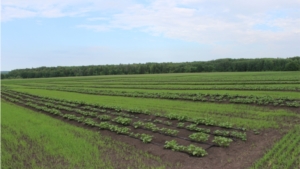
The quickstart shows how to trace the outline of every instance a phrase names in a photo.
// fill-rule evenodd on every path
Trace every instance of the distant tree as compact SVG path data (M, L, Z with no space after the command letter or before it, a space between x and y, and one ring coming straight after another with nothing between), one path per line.
M263 70L265 71L269 71L273 70L273 65L274 67L272 59L265 59L264 61Z
M43 67L27 69L18 69L11 71L7 74L1 76L1 79L10 78L29 78L52 77L77 76L106 75L115 74L136 74L159 73L168 73L201 72L211 72L215 71L219 72L236 71L293 71L300 70L300 56L284 59L274 58L248 59L221 59L204 62L193 62L171 63L173 62L165 63L157 63L135 64L104 65L79 66L63 67L65 66L53 67Z
M288 62L285 66L285 70L288 71L295 71L300 70L300 66L299 63L298 63L295 61L292 61Z
M6 74L1 74L1 79L5 79L6 78Z

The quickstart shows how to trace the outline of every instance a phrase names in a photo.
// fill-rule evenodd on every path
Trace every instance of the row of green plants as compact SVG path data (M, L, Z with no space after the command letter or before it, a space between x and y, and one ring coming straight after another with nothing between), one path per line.
M121 127L111 124L108 122L100 122L98 125L93 119L89 118L87 118L83 117L87 114L83 114L84 116L79 117L71 114L62 114L59 110L46 108L52 105L55 106L55 105L50 103L46 103L47 107L39 106L35 104L31 103L26 103L26 105L52 114L59 115L69 120L73 120L79 122L81 122L89 126L95 126L100 128L98 129L106 129L116 133L119 134L127 135L131 137L139 139L143 142L145 143L149 143L153 140L153 136L143 133L142 134L138 133L130 132L130 128L125 127ZM130 120L131 123L131 119L119 117L117 117L112 121L117 121L115 122L125 125L130 124L126 121ZM100 119L101 120L109 120L111 116L105 115L100 115L96 117ZM81 113L77 112L77 113L82 114L82 112ZM20 101L17 102L21 103ZM34 101L31 99L30 99L30 100ZM15 100L17 99L12 99Z
M132 118L131 117L137 118L135 116L121 112L110 112L105 109L101 109L90 106L84 106L79 109L77 107L81 105L85 105L85 102L73 102L71 103L64 100L59 100L47 98L38 98L39 101L38 102L36 98L31 97L33 98L23 98L24 100L38 103L44 105L48 107L53 107L59 109L76 112L77 113L87 116L96 117L96 112L105 113L109 113L116 116L120 116ZM21 98L21 97L15 94L5 93L4 91L4 93L16 98ZM24 94L16 93L26 97L28 97L28 95ZM89 111L83 111L85 110L91 110ZM66 105L66 106L62 106L62 105ZM67 107L67 106L69 106L71 107ZM80 109L85 109L83 110Z
M146 123L145 123L141 121L138 121L132 124L136 128L142 128L150 130L154 132L159 132L164 134L173 136L177 136L178 132L179 131L165 128L158 128L155 124L150 122ZM191 124L185 127L188 128L186 129L193 131L208 133L210 133L209 129L200 128L195 124ZM231 132L225 131L222 132L218 130L214 132L214 134L224 136L234 136L238 137L242 134L240 133L235 131ZM133 120L129 118L117 117L116 118L111 121L124 125L130 125L131 121ZM213 125L211 119L199 119L199 118L194 121L198 124L206 123L208 125ZM93 118L97 115L93 112L86 112L77 110L76 112L85 116L89 116L91 113ZM167 116L170 120L181 118L182 120L181 116L176 116L175 114L171 114ZM105 115L100 115L96 117L104 120L109 120L111 116ZM243 140L246 140L246 134L244 133L241 138L243 138ZM57 105L47 103L46 105L56 107ZM179 123L183 124L182 122ZM228 132L228 134L225 133Z
M71 120L78 121L76 122L81 122L89 126L92 126L99 127L99 129L104 129L109 130L118 134L128 135L128 136L140 139L142 141L145 143L149 143L153 140L153 136L143 133L142 134L138 133L130 132L130 128L124 127L120 127L112 124L108 122L100 122L98 125L93 119L89 118L84 118L85 114L82 114L82 112L77 111L77 113L84 115L79 117L71 114L54 113L56 109L51 109L47 107L52 106L56 106L56 105L49 103L44 103L48 106L39 106L35 104L27 102L26 105L43 111L52 113L53 114L60 115L64 118ZM127 125L127 120L132 120L120 117L116 117L113 121L115 121L120 124ZM111 117L107 115L100 115L96 118L108 120L107 119ZM34 101L35 100L29 99L25 99L28 100ZM18 100L19 103L23 103L22 102ZM20 98L21 100L21 97L17 97ZM125 119L125 124L124 122Z
M97 113L95 112L108 113L108 111L104 109L99 109L89 106L80 107L84 110L83 110L76 108L72 108L60 105L61 104L73 107L78 107L78 104L72 104L63 102L53 101L45 99L41 99L41 101L35 101L34 99L30 98L26 98L23 100L30 101L34 101L40 104L42 104L48 107L52 107L63 110L69 111L73 111L75 112L83 115L86 116L96 117L97 115ZM110 114L117 116L127 117L132 118L130 117L135 117L135 116L120 112L110 112ZM99 119L102 119L102 116L99 116ZM90 110L91 111L83 111L85 110ZM45 101L49 101L50 102L45 102ZM53 103L48 103L51 102ZM103 116L105 117L104 114Z
M187 146L182 145L178 144L176 140L172 140L170 141L166 141L164 147L164 148L169 149L173 150L171 151L176 151L183 152L187 153L193 156L202 157L208 155L208 153L201 147L196 146L192 144L191 144Z
M148 122L146 123L139 121L133 123L134 128L142 128L150 130L154 132L159 132L168 135L173 136L177 136L177 135L179 131L165 128L161 128L157 127L154 123ZM196 141L200 142L204 142L208 140L209 135L204 133L210 133L209 129L200 128L195 124L191 124L185 127L189 130L194 131L196 131L200 133L195 133L189 136L190 139ZM215 136L216 135L225 136L230 136L242 139L242 140L246 141L246 133L244 133L233 131L218 130L214 131ZM120 117L116 117L116 118L111 121L113 121L123 125L129 125L132 121L132 119ZM58 112L54 111L57 109L47 109L36 105L35 108L41 110L48 112L52 112L52 114L58 114ZM107 121L111 119L111 117L107 115L100 115L96 117L100 119L100 120ZM73 119L72 118L77 121L80 122L81 117L77 117L73 115L67 115L65 116L69 119ZM87 118L85 122L89 125L96 126L95 122L91 119ZM52 107L51 106L55 107L58 106L50 103L46 103L44 104L48 107ZM85 116L88 114L83 111L76 111L76 112ZM226 139L220 137L221 139L216 142L221 143L222 141L226 142ZM32 107L34 105L27 102L26 106L27 105ZM116 128L116 132L118 133L118 131L123 131L123 129L118 130L117 126ZM123 134L127 134L129 133L120 132ZM185 124L181 122L180 122L179 124ZM93 112L91 112L94 116L95 116ZM227 139L227 141L229 140L231 139ZM34 100L29 99L32 101Z
M113 115L125 117L131 118L133 118L131 117L136 118L134 115L127 114L119 111L121 110L119 109L113 111L117 111L115 112L110 112L109 110L96 108L91 106L82 106L81 108L85 110L95 111L103 113L109 113Z
M192 121L196 124L192 124L186 126L185 128L192 131L202 132L206 133L210 133L210 129L201 128L197 127L197 124L212 125L221 126L221 127L230 128L232 127L232 124L227 122L218 124L213 120L209 118L197 118ZM244 133L237 132L233 132L230 135L225 133L221 136L231 136L242 139L242 140L246 140L246 134ZM182 121L186 120L186 116L178 116L175 114L170 114L166 116L169 118L167 119L178 119ZM79 113L86 116L88 115L94 117L96 117L96 113L92 112L86 112L79 110L75 109L75 112ZM161 123L167 125L171 125L172 123L168 121L164 122L163 120L155 120L152 122L156 122ZM55 102L56 104L47 104L54 107L59 109L62 108L59 104L57 104L59 102ZM175 135L175 132L171 132L170 130L164 130L163 128L162 132L166 134L169 134L174 133ZM90 110L90 109L97 110L99 110L91 106L84 106L84 108ZM183 122L179 122L177 126L177 127L182 128L184 128L184 124ZM149 130L156 131L155 127L151 127L153 128L149 128ZM131 122L128 118L127 120L127 126ZM74 109L67 108L68 111L74 111ZM102 112L108 112L104 109L101 109ZM220 135L223 133L214 133ZM115 121L117 120L117 122L119 118L118 117ZM244 129L242 128L242 130L246 130ZM120 113L122 112L117 112ZM127 113L122 113L125 114Z
M174 130L162 127L162 128L157 127L154 123L150 122L147 122L145 123L141 121L137 121L132 124L134 128L141 128L145 129L150 130L153 132L156 132L171 136L177 136L179 132L178 130Z
M43 106L40 106L30 103L25 104L32 107L35 107L36 109L52 113L52 114L61 115L61 116L70 120L74 120L78 122L81 122L89 126L99 127L100 129L104 129L109 130L118 134L122 134L127 135L131 137L137 138L146 143L151 142L153 136L131 132L129 128L125 127L121 127L111 124L108 122L102 122L98 124L92 119L90 118L84 118L84 113L82 117L78 117L74 115L69 115L60 113L56 113L54 109L48 108L52 106L56 106L55 104L49 103L46 102L45 105L48 105L43 108ZM161 133L168 135L175 136L178 134L178 131L165 128L158 128L155 124L150 122L144 123L140 121L138 121L132 124L136 128L144 126L143 127L145 128L155 132L158 131ZM232 141L232 139L221 137L215 136L212 142L219 146L223 147L227 147ZM208 134L202 133L194 133L189 136L191 140L199 142L205 142L208 140L209 136ZM120 124L125 125L129 125L132 119L120 117L117 117L112 120ZM111 119L111 117L107 115L100 115L96 117L100 119L102 118L104 121ZM194 154L198 150L194 149ZM78 114L82 114L83 113L77 112ZM190 124L194 126L197 124ZM33 100L31 99L31 101L35 101ZM181 123L183 122L178 122Z
M212 120L213 119L205 118L198 118L193 120L193 122L197 124L192 124L185 126L185 123L183 122L178 122L176 127L179 128L185 128L191 131L195 131L200 132L211 134L211 133L210 129L201 128L196 125L202 124L207 125L212 125L226 128L231 129L233 126L233 124L228 122L220 123L219 124ZM247 136L245 132L229 131L223 130L217 130L213 132L213 134L223 136L229 136L238 138L244 141L248 140L247 139ZM168 125L172 125L172 122L168 121L164 121L159 119L157 119L153 120L154 123L158 123ZM243 128L239 128L244 131L247 129Z
M1 95L1 98L4 98L9 101L14 103L18 103L21 104L22 103L19 99L8 97L4 95Z
M101 120L106 121L111 120L112 117L108 115L98 115L97 117L97 111L99 111L99 110L90 106L87 106L83 107L83 109L88 110L94 110L92 111L85 111L80 109L67 107L59 105L60 103L59 104L55 104L41 101L42 102L37 101L37 103L42 104L43 104L48 107L52 107L69 111L75 112L84 116L96 117ZM118 113L120 112L115 113L111 112L111 114L116 115L118 115L119 116L113 119L112 120L112 121L123 125L127 125L127 126L131 124L132 120L131 118L125 118L120 116L130 117L130 115L123 113ZM101 108L100 112L105 113L107 113L107 111L102 109ZM27 98L24 100L29 101L35 101L32 99ZM92 112L95 111L96 111L96 112ZM57 101L56 103L58 103Z
M120 127L116 125L112 124L108 122L103 122L97 123L92 119L91 118L77 117L74 115L67 114L63 115L64 118L68 118L70 120L75 120L79 122L83 122L85 124L89 126L97 127L101 130L108 130L115 133L120 134L127 135L134 138L139 139L143 142L145 143L149 143L152 141L153 137L153 136L143 133L142 134L138 133L131 132L130 128L126 127ZM79 119L81 120L78 120Z
M229 138L218 136L214 136L214 139L211 141L214 143L218 146L224 147L228 147L233 140ZM194 141L200 142L204 142L208 141L210 135L205 133L197 132L199 133L194 133L190 135L189 136L190 139Z
M85 118L84 116L78 116L71 114L65 114L63 115L62 116L62 117L69 120L73 120L79 122L84 122Z
M177 136L178 132L179 131L165 128L159 128L154 124L150 122L144 123L140 121L136 121L138 122L133 123L134 128L142 128L150 130L154 132L160 132L160 133L172 136ZM199 118L194 121L196 124L189 124L186 128L190 130L195 131L201 132L210 133L209 129L200 128L195 125L197 124L214 125L215 125L215 121L211 119L207 118ZM234 131L228 132L230 131L215 130L214 134L222 136L230 136L242 139L242 140L246 141L246 133L243 133ZM111 121L113 121L123 125L129 125L132 121L132 119L120 117L116 117L116 118ZM179 116L175 114L170 114L165 116L169 119L174 120L184 121L188 118L185 116ZM232 124L226 122L224 123L220 123L219 127L220 126L228 128L232 128ZM171 125L172 123L168 121L156 120L153 121L157 122L162 124ZM101 115L100 121L102 119L103 121L103 117L106 117L108 121L108 115ZM192 140L197 141L204 142L208 140L201 140L193 139L190 137ZM209 134L206 134L208 139ZM223 134L227 132L229 133L227 134Z
M189 124L191 125L187 125L185 128L191 131L195 131L208 134L212 134L219 136L232 137L234 137L242 140L245 141L247 140L247 136L246 132L231 131L223 130L216 130L212 133L211 133L210 129L202 128L198 127L196 124ZM184 123L178 123L177 127L182 128L184 128Z
M64 103L70 104L81 105L85 107L87 106L94 107L98 109L111 109L118 112L127 112L133 114L138 114L153 115L157 117L161 117L166 118L170 120L176 120L184 122L185 121L194 123L199 125L199 124L203 125L212 126L217 126L227 128L233 128L234 124L233 124L229 122L218 122L212 119L207 117L201 118L188 118L187 116L183 115L179 115L171 113L167 114L163 114L158 112L152 113L148 110L143 110L135 108L127 109L123 109L119 107L115 106L109 106L97 104L89 104L82 101L73 101L62 99L63 100L57 99L55 99L46 97L45 100L52 101L56 101L60 103L61 104L66 104ZM243 130L247 130L244 128L236 128L234 129ZM25 95L29 95L31 94L27 94ZM43 100L43 98L40 99ZM18 93L20 92L15 92Z
M128 118L124 118L124 117L119 116L111 120L113 121L120 124L125 125L127 126L131 124L132 120L133 119Z
M134 128L142 128L150 130L154 132L156 132L158 131L164 134L172 136L176 136L178 132L177 130L173 130L165 128L159 128L154 124L150 122L144 123L140 121L138 121L133 123ZM187 126L187 129L191 129L191 128L195 129L191 131L197 131L197 133L194 133L189 136L190 139L194 141L201 142L207 142L210 135L210 129L198 128L196 124L191 124ZM246 133L243 133L235 131L227 131L215 130L218 132L214 132L215 135L226 136L230 136L242 139L244 141L246 141ZM213 142L220 146L225 146L223 147L229 146L229 145L232 141L232 139L223 137L215 136L215 140L214 138ZM226 135L218 134L222 132L228 132L228 135Z
M210 135L205 133L199 132L198 133L194 133L190 135L189 136L190 139L194 141L200 142L204 142L208 141Z
M195 131L199 132L208 133L209 134L210 133L210 129L202 128L198 127L197 124L189 124L191 125L187 125L185 128L191 131Z
M97 118L102 121L110 121L112 117L108 115L104 115L106 114L102 115L98 115Z
M154 136L143 133L135 133L130 130L130 128L126 127L122 127L112 124L109 122L101 122L97 124L93 119L87 118L83 121L86 125L98 127L101 130L108 130L115 133L120 134L126 135L130 137L138 139L145 143L150 143L152 141L153 137Z
M166 125L171 126L173 123L170 121L165 120L167 121L165 121L160 119L157 119L153 120L153 123L157 123ZM150 118L150 120L151 120L151 119Z
M63 115L61 111L57 109L51 108L46 107L37 105L30 102L25 103L26 106L32 107L38 110L46 112L51 114L56 115L62 116Z
M246 129L242 127L236 128L234 128L232 123L228 122L218 122L210 118L204 117L206 118L192 118L188 119L187 116L174 114L172 113L166 114L162 114L157 112L152 114L153 115L157 117L161 117L170 119L171 120L186 121L191 122L197 124L212 126L217 126L230 129L231 128L233 128L239 130L245 131ZM106 109L110 109L115 110L115 107L101 106L103 105L95 104L88 104L84 102L74 101L70 101L62 99L63 100L57 99L46 98L48 97L44 98L39 98L39 100L49 101L55 104L62 104L66 105L70 104L74 107L78 107L78 105L82 105L86 110L98 111L107 113ZM116 108L118 112L109 112L114 115L119 116L139 118L133 115L135 113L140 114L146 114L150 115L151 113L147 110L142 111L137 109L126 109ZM171 126L173 122L160 120L156 120L152 121L155 122ZM194 129L193 129L191 129L191 130L204 132L203 131ZM133 113L131 114L131 115L123 112ZM122 112L119 111L121 110Z
M184 115L180 115L171 113L164 115L165 114L155 113L153 115L158 117L162 117L166 118L170 120L176 120L180 122L178 124L177 122L177 127L182 128L184 127L184 123L182 122L190 122L194 123L198 125L215 126L221 127L224 128L232 129L234 128L234 124L229 122L218 122L209 117L197 118L188 118L188 117ZM153 122L157 122L163 124L172 125L171 122L161 120L157 120ZM237 129L245 131L247 129L243 128L237 128Z
M217 144L219 146L224 147L228 147L233 140L229 138L219 136L215 136L212 142Z
M165 78L161 79L160 77L154 79L152 78L127 78L116 79L112 81L108 81L104 79L98 78L93 77L93 79L80 79L83 81L78 81L74 79L66 81L58 81L54 84L65 85L63 86L81 87L84 85L89 87L92 86L99 87L99 85L116 86L137 86L146 85L150 86L151 85L156 86L161 85L165 86L176 85L207 85L211 86L226 85L239 85L243 86L248 85L255 85L272 84L272 87L275 83L276 85L287 84L299 84L299 78L294 74L298 72L293 73L288 75L288 76L281 74L279 78L278 75L274 75L270 76L269 75L252 78L247 78L251 76L245 77L245 75L239 76L241 77L236 76L230 80L228 76L217 77L217 78L200 77L185 78L188 76L184 76L184 78ZM49 87L53 86L53 84L43 83L25 83L21 86L34 86L32 87L38 86ZM100 79L101 83L98 83ZM282 85L285 86L287 85Z
M196 94L190 93L167 93L162 92L158 93L145 93L136 91L132 92L123 91L103 90L84 89L60 87L48 87L47 90L53 90L73 92L80 93L90 94L105 95L115 96L138 97L149 98L174 99L178 99L195 101L208 102L226 102L242 104L249 104L266 105L281 106L296 107L300 107L300 102L296 100L287 97L275 98L268 96L242 96L238 95L220 94L206 94L200 93Z
M185 86L171 86L167 85L161 86L141 85L124 85L120 86L112 85L90 86L90 87L97 88L113 88L132 89L145 89L164 90L248 90L253 91L251 90L260 91L296 91L300 89L298 87L290 86L243 86L242 85L238 86L220 86L216 85L202 86L188 86L184 84L183 85ZM299 84L299 82L295 82L292 84ZM160 85L162 84L157 84Z
M217 126L227 128L232 128L234 124L227 122L217 123L217 122L210 118L203 118L187 119L187 116L182 116L174 114L161 115L156 113L156 116L163 117L165 117L171 120L186 121L191 121L195 123L196 124L191 124L185 127L186 129L193 131L208 133L210 133L209 129L200 128L196 126L200 124L211 126ZM48 103L45 105L53 106L56 108L62 108L69 111L74 111L83 115L87 116L96 117L96 113L94 112L88 112L77 109L72 109L64 107L62 107L58 104L65 103L65 101L54 101L56 105L52 104L48 104ZM242 134L238 132L232 132L232 134L230 135L223 134L223 136L231 136L235 137L240 138L245 141L245 133ZM130 119L126 119L127 123L128 124L125 124L126 122L122 122L117 119L123 120L121 119L124 119L120 117L113 120L116 122L120 121L119 122L120 124L127 125L131 122ZM171 125L173 123L169 121L157 120L152 121L155 122L167 125ZM97 111L99 109L92 107L94 106L83 106L84 109ZM117 112L113 115L120 115L120 113L127 117L133 117L125 113L119 112ZM179 122L177 126L177 127L182 128L184 127L184 123L183 122ZM104 112L106 113L108 112L104 109L100 109L100 112ZM77 104L72 104L74 107L78 106L78 102ZM153 128L148 128L151 130L155 130L154 126ZM85 105L85 104L81 102L81 105ZM47 100L45 99L40 99L45 101ZM240 129L244 130L246 129L242 128ZM49 100L47 101L51 101L51 99ZM161 130L164 131L166 130ZM172 132L167 132L170 133Z
M241 139L241 140L246 141L247 139L247 134L244 132L231 131L221 130L215 130L214 133L216 135L229 137L229 136Z
M17 99L6 97L5 98L10 101L19 103L36 109L42 111L55 115L57 115L69 120L73 120L86 125L94 127L98 127L98 128L103 130L104 129L109 130L115 133L120 134L127 135L131 137L139 139L143 142L145 143L149 143L153 140L153 136L143 133L141 134L139 133L135 133L130 131L130 128L126 127L120 127L116 125L114 125L108 122L100 122L99 124L92 119L90 118L86 118L83 116L78 116L71 114L64 114L62 113L58 110L53 108L49 108L50 104L46 104L49 106L40 106L31 102L27 102L25 103ZM106 115L102 115L102 117L108 116ZM17 97L20 98L22 97Z
M262 86L254 85L242 85L234 84L234 86L230 85L231 86L217 85L214 83L215 85L208 85L204 86L198 85L196 86L192 84L187 85L186 83L177 85L172 84L164 85L163 85L159 83L155 85L148 85L150 84L142 85L134 85L130 84L124 85L120 85L116 84L112 85L96 85L98 86L92 85L88 85L85 87L93 88L97 88L95 89L101 88L122 89L140 89L167 90L241 90L254 91L252 90L259 91L298 91L299 89L300 88L295 85L275 85L273 84L277 84L277 81L272 83L268 83L273 85ZM33 88L56 88L52 86L38 86L34 85ZM69 85L64 87L71 87L76 88L81 87L83 86L73 85ZM299 84L299 82L295 81L288 83L290 84ZM61 86L57 86L55 87L60 87L61 89ZM229 84L224 84L227 85Z
M137 86L146 85L245 85L254 84L254 85L258 84L262 85L263 84L300 84L299 81L300 80L291 80L291 79L283 81L278 79L276 80L249 80L249 79L245 81L236 81L236 79L231 81L206 81L187 81L186 79L181 81L179 80L181 79L177 79L174 81L170 81L170 79L167 81L153 81L152 79L147 81L148 80L144 80L139 82L137 82L135 78L133 81L124 81L120 82L120 81L111 82L103 81L102 84L109 85L139 85ZM77 85L71 85L74 86L79 86Z
M42 102L36 101L32 99L28 98L27 98L23 100L25 100L31 102L35 102L39 104L43 104L47 107L52 107L57 109L61 109L74 112L80 114L84 116L97 117L98 119L106 121L111 119L111 116L107 115L98 115L98 117L96 112L84 111L80 109L76 109L59 105L51 103L46 102ZM129 125L133 119L125 118L118 116L111 121L124 125ZM96 124L92 119L88 118L83 121L88 125L95 126ZM76 116L74 115L66 115L65 118L77 120L78 122L82 122L80 121L78 121ZM42 107L44 106L35 106L34 108ZM33 105L32 103L31 106ZM31 103L27 103L29 104ZM31 105L27 105L29 106Z

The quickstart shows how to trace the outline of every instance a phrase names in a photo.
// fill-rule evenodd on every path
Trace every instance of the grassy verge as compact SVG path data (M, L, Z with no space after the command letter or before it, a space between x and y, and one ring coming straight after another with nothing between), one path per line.
M136 149L121 142L113 140L109 137L102 136L101 134L70 125L42 114L11 104L1 100L2 107L1 108L2 121L1 126L2 131L1 142L1 146L2 168L6 169L11 168L67 168L118 168L121 166L125 168L166 168L159 158Z

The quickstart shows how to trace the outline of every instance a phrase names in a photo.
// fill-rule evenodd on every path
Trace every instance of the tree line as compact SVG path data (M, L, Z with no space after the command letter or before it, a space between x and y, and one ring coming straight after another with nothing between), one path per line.
M268 58L246 59L232 59L228 58L209 61L202 61L188 62L174 63L170 62L166 63L155 63L133 64L105 65L76 66L41 67L35 68L19 69L13 70L6 74L1 74L1 79L18 78L38 78L57 77L80 76L105 75L139 74L173 73L180 73L203 72L235 72L258 71L300 71L300 56L295 57L287 58Z

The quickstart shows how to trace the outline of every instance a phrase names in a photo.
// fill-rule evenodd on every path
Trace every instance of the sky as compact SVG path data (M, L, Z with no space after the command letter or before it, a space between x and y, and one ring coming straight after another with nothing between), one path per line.
M223 58L284 58L296 56L300 56L300 0L254 0L250 1L232 0L118 0L111 1L101 0L1 0L1 70L10 70L24 68L32 68L44 66L71 66L117 64L156 62L174 62L205 61Z

